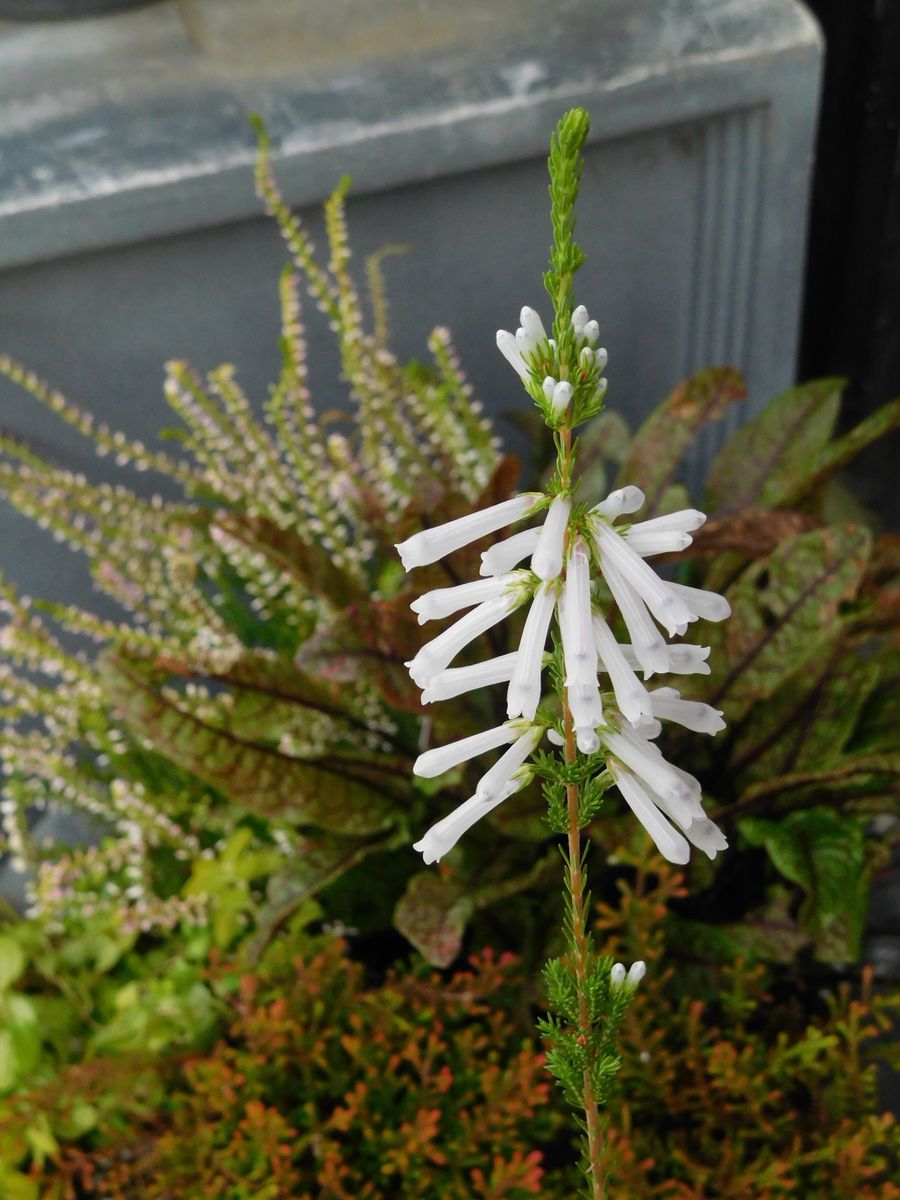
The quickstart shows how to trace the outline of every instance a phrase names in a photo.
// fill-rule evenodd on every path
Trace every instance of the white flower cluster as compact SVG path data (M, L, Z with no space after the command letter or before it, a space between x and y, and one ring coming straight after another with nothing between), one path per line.
M730 615L729 603L718 594L662 580L645 559L685 548L706 516L692 508L626 526L615 523L641 509L645 497L637 486L625 486L587 511L573 509L571 495L528 493L414 535L397 546L405 570L432 563L482 537L546 510L545 520L496 543L482 554L481 580L429 592L412 603L420 624L469 608L469 612L419 650L407 665L427 704L495 683L507 684L507 720L503 725L422 754L413 766L416 775L432 778L486 751L508 747L479 781L472 797L431 828L415 846L427 864L439 860L475 822L529 782L533 772L527 762L544 735L558 744L563 740L551 719L538 714L550 624L556 614L564 657L566 697L580 753L603 753L621 794L666 859L686 864L692 844L712 858L728 844L721 832L704 814L698 779L666 761L654 741L666 719L698 732L714 734L725 726L720 712L705 704L682 699L673 687L649 689L644 684L655 674L708 674L709 648L664 639L680 637L697 618L718 621ZM530 604L517 651L470 666L450 667L451 660L469 643L525 603ZM546 335L534 310L524 309L518 334L498 333L498 345L518 371ZM628 631L630 643L620 645L596 606L591 569L601 574ZM592 354L597 332L581 308L572 316L578 336Z

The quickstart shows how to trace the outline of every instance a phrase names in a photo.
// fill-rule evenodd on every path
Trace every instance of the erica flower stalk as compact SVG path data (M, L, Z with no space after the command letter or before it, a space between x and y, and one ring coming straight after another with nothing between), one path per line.
M600 411L606 391L606 351L598 347L599 323L573 301L573 277L584 255L573 239L573 208L583 164L581 151L588 129L586 114L576 109L562 120L553 142L550 163L554 243L545 283L554 307L550 332L535 307L522 307L517 330L497 333L497 345L554 433L557 469L547 494L529 492L411 537L397 547L406 569L432 563L482 538L506 534L483 550L480 578L427 592L411 604L421 623L452 617L454 622L420 648L407 665L427 704L493 685L506 686L506 722L419 754L413 772L429 780L481 756L501 751L483 770L469 799L434 823L414 845L429 865L452 851L473 826L537 777L544 786L551 829L565 836L567 951L545 970L551 1013L540 1027L548 1042L547 1063L571 1103L583 1114L586 1171L592 1200L606 1195L599 1113L619 1060L611 1056L616 1030L644 972L643 962L626 969L597 954L588 929L583 828L596 816L607 789L614 787L663 856L684 865L695 847L712 858L728 844L704 812L700 782L667 760L654 741L667 721L700 734L714 735L724 727L720 711L685 698L673 686L647 688L652 675L708 673L707 648L666 640L682 637L697 620L722 620L730 610L722 596L663 579L649 560L685 549L706 517L695 508L635 521L646 500L636 480L590 505L581 501L574 482L575 428ZM471 665L450 666L456 655L505 621L519 606L528 606L515 649ZM559 693L544 690L547 661L554 661ZM620 645L613 631L617 614L630 638ZM602 595L612 596L613 609L603 611ZM527 527L505 533L520 520ZM561 755L540 748L561 746Z

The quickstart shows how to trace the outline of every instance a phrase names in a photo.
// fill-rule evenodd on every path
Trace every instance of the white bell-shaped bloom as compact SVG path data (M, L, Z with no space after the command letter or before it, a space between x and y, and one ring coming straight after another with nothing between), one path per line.
M413 774L425 778L435 778L456 766L481 754L513 742L520 736L521 731L515 722L508 722L499 726L456 741L442 747L437 747L420 754L413 766Z
M607 585L618 607L632 640L631 645L637 661L643 670L645 679L654 673L664 673L669 667L669 657L665 641L648 613L643 601L623 578L614 572L605 576Z
M685 835L693 846L701 850L711 860L715 858L716 854L727 849L728 845L727 839L719 828L711 819L705 817L693 821L685 831Z
M520 520L544 497L539 493L523 493L511 499L415 534L396 546L405 570L409 571L415 567L430 564L486 535Z
M654 715L649 693L639 680L605 620L596 613L592 619L592 628L601 663L609 675L618 707L628 721L637 722L643 716L648 717Z
M689 643L672 643L665 646L667 661L659 673L688 674L701 674L708 675L712 672L707 661L710 653L710 647L695 646ZM628 665L635 670L643 667L634 646L623 642L619 647ZM645 670L645 679L655 672Z
M576 727L575 731L577 748L582 753L588 755L596 753L599 749L601 744L599 736L595 728L589 726L587 727Z
M554 584L545 581L536 589L520 640L516 666L510 681L507 696L507 716L511 718L519 715L533 720L541 695L541 676L544 650L555 603Z
M410 675L419 687L425 687L435 675L444 670L455 656L470 642L503 619L527 597L523 588L507 589L502 595L483 602L434 639L424 645L407 665Z
M619 516L629 514L639 510L645 502L645 496L641 489L633 485L628 485L610 493L604 500L593 507L590 511L607 521L615 521Z
M510 796L520 790L530 781L531 773L526 767L511 781L500 795L483 798L475 794L447 816L430 828L420 840L414 844L414 849L422 853L426 866L439 860L454 847L461 836L478 821Z
M602 701L598 683L595 677L593 681L585 683L578 681L568 685L566 689L567 700L574 724L576 728L594 729L603 722L603 714Z
M676 530L644 533L638 532L634 528L627 533L625 539L627 544L632 550L643 558L669 553L676 553L684 550L691 544L692 540L690 534Z
M509 587L527 582L527 574L523 572L508 572L502 575L466 583L451 587L432 590L417 598L409 607L418 615L419 625L431 620L441 619L462 609L473 606L503 594Z
M512 676L519 658L518 651L488 659L476 664L457 668L448 668L431 677L422 694L423 704L450 699L473 690L499 683L508 683Z
M608 582L615 575L628 584L640 597L653 615L672 637L697 616L674 591L630 548L625 540L603 521L597 521L594 528L595 541L601 556L601 569Z
M482 799L488 799L502 794L512 778L536 747L544 731L542 726L538 725L527 729L519 735L513 744L481 778L476 788L476 796Z
M672 513L652 518L632 524L628 534L643 534L674 532L690 533L701 527L706 522L706 516L703 512L693 509L683 509Z
M537 545L531 559L531 568L539 578L546 581L558 578L562 571L563 559L563 544L571 508L571 500L565 496L556 496L552 502L545 521L541 529Z
M627 974L626 981L631 986L636 987L644 977L646 973L646 964L641 959L633 963L629 969Z
M566 575L559 607L559 616L567 683L581 682L585 683L596 682L597 672L597 648L592 625L592 608L590 584L590 566L586 546L579 537L573 543L566 562Z
M553 411L556 415L560 415L565 412L571 401L573 392L572 385L567 381L559 381L554 388L551 397L551 402Z
M673 864L684 865L690 860L690 844L667 820L645 792L637 777L613 760L610 764L610 770L623 797L664 858Z
M514 334L505 330L499 330L496 336L497 347L523 380L527 381L529 372Z
M660 719L671 721L695 732L711 734L715 734L725 728L722 712L705 703L686 700L682 699L677 690L670 688L659 688L650 693L653 715Z
M508 538L498 542L482 553L482 564L480 570L481 576L492 576L509 572L521 561L532 554L537 546L541 531L540 526L524 530Z
M657 747L633 730L624 729L618 732L610 730L602 732L602 740L627 769L646 783L649 788L665 800L678 820L688 823L692 820L699 800L699 787L694 787L681 777L674 767L666 761Z
M723 596L714 592L676 583L671 583L667 586L692 614L692 619L700 618L715 622L724 621L731 613L731 607L729 601Z
M539 314L533 309L527 306L523 306L520 312L520 329L517 334L521 331L530 353L541 343L547 340L547 335Z

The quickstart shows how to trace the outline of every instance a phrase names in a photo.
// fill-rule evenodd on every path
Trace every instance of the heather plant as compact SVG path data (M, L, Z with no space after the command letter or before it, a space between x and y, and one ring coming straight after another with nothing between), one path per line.
M267 401L251 404L226 366L203 380L185 364L170 364L165 393L182 423L172 454L151 450L99 425L22 367L0 357L0 371L127 467L164 475L182 499L142 498L125 486L95 485L0 435L0 487L9 501L89 559L96 585L128 610L121 623L2 591L2 846L29 878L29 920L5 917L0 937L0 1086L6 1114L26 1114L0 1147L6 1195L34 1200L33 1180L52 1179L59 1196L103 1186L115 1137L139 1138L131 1101L146 1110L152 1144L169 1119L157 1068L205 1051L226 1029L233 995L211 967L218 961L232 982L280 946L313 893L363 961L398 948L386 933L392 923L435 967L448 968L466 947L514 947L527 978L550 952L548 1061L580 1106L587 1071L597 1099L617 1097L594 1128L615 1194L643 1196L647 1177L674 1197L827 1195L829 1155L840 1155L847 1187L889 1198L880 1155L894 1133L878 1116L869 1073L839 1089L845 1052L862 1068L885 1007L857 971L869 884L889 857L900 772L896 743L900 553L835 479L838 468L900 421L898 403L836 437L841 381L818 381L780 395L727 443L710 468L703 527L677 472L697 433L745 396L736 372L718 367L686 380L635 433L610 409L593 416L566 451L565 428L601 405L605 386L597 328L568 292L578 254L571 239L581 117L572 116L556 146L554 326L548 339L532 309L501 343L539 410L535 441L557 455L547 481L511 501L519 467L500 451L442 329L429 339L433 363L401 365L389 353L379 259L369 263L370 298L351 279L342 186L328 204L329 256L324 264L276 189L264 138L257 181L293 255L281 282L283 371ZM661 563L660 596L721 592L733 615L664 648L681 696L645 687L622 584L603 549L612 535ZM522 608L476 635L458 668L417 659L431 692L424 705L402 665L418 644L417 622L449 613L446 593L482 569L477 604L510 603L502 575L516 574ZM308 1184L305 1160L276 1170L295 1115L268 1109L259 1083L260 1107L234 1114L231 1178L208 1186L265 1194ZM585 556L593 589L591 627L611 688L598 696L564 619L546 656L520 654L527 600L560 588L555 551L567 562L560 616L569 582L583 619ZM705 740L667 726L658 736L666 757L699 782L711 823L697 811L697 794L660 796L612 747L636 715L645 771L660 765L648 734L672 706L726 727ZM350 406L339 422L319 417L308 396L300 290L325 312L339 344ZM520 517L545 512L544 524L479 550L463 545L405 579L390 544L461 519L494 539L495 504ZM485 659L508 672L529 661L522 700L545 665L557 696L512 716L493 687L447 696L461 682L486 682ZM670 868L646 865L610 780L634 778L630 801L662 849L683 860L690 831L718 853ZM94 819L94 847L44 846L30 826L35 809L71 806ZM636 888L631 937L597 937L579 846L592 843L592 888L604 907ZM463 758L450 764L442 747L459 740L485 751L485 728L503 764L481 788ZM571 840L568 945L553 931L558 832ZM535 1185L523 1119L500 1157ZM172 1178L191 1180L175 1124L162 1137ZM733 1151L719 1170L716 1097L725 1096ZM417 871L411 841L434 858L478 814L448 861ZM628 978L615 957L651 964L638 1001L629 1007L639 967ZM563 741L563 761L529 744L536 728ZM515 568L542 540L545 579ZM634 496L640 481L643 523L610 509ZM142 1158L142 1186L179 1191ZM544 1176L545 1194L572 1194L569 1174ZM644 907L666 927L662 946L639 919ZM660 670L663 651L631 607ZM208 1094L184 1101L201 1126ZM518 1005L546 1007L548 996L523 993ZM753 1131L776 1130L770 1156ZM569 1159L563 1131L550 1159ZM671 1132L702 1129L698 1145ZM42 1105L55 1111L48 1140ZM730 995L746 999L739 1023Z
M702 809L700 781L666 761L654 743L663 719L712 735L724 728L720 711L665 687L648 691L635 674L692 674L704 668L709 649L679 642L668 646L657 628L675 638L701 617L718 622L730 614L729 603L716 593L662 580L644 560L688 545L706 516L691 507L647 521L616 523L644 506L645 496L632 482L589 508L577 494L575 429L601 412L606 391L606 350L597 347L600 327L574 299L574 277L585 256L574 237L576 203L589 124L586 111L573 108L558 124L549 159L553 246L544 282L553 306L552 338L534 309L523 307L518 332L499 331L497 345L516 371L554 438L557 465L547 493L527 493L413 535L397 547L406 569L429 565L492 532L546 511L545 521L495 544L482 555L482 580L429 591L411 605L423 622L469 608L468 614L420 648L407 666L426 703L499 682L507 683L506 723L420 755L412 770L427 779L502 745L509 747L480 779L473 795L414 844L428 864L440 860L469 828L537 777L542 780L551 831L565 835L565 952L544 967L551 1012L539 1025L549 1047L547 1062L584 1129L583 1160L588 1192L596 1200L607 1194L600 1116L618 1071L617 1032L646 967L639 959L629 969L596 952L587 924L589 899L582 832L599 813L607 789L614 784L665 858L686 863L693 844L713 859L728 843ZM467 644L527 603L528 609L516 652L468 667L448 666ZM544 654L554 615L558 629L550 704L542 707ZM627 628L629 643L619 644L602 613L611 598ZM563 749L558 757L537 751L545 736ZM612 692L600 692L600 675L606 675ZM529 569L513 569L527 557Z

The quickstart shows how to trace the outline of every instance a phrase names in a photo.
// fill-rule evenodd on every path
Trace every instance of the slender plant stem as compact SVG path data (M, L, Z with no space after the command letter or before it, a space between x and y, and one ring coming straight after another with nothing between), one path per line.
M568 823L567 827L569 890L571 901L571 921L570 936L579 1012L579 1035L589 1044L591 1036L591 1018L588 1001L587 984L589 965L589 950L586 932L585 887L579 810L580 790L578 783L569 783L566 787ZM583 1096L592 1200L603 1200L606 1195L602 1162L602 1141L598 1106L595 1098L590 1068L586 1068L583 1075ZM567 765L575 762L577 752L573 720L564 691L563 696L564 752ZM562 452L560 456L560 475L568 486L571 475L571 429L567 426L562 429Z

